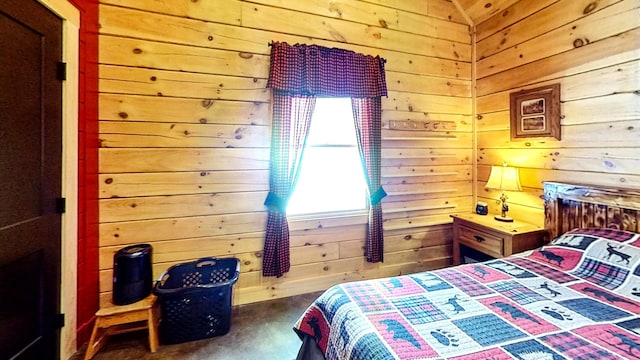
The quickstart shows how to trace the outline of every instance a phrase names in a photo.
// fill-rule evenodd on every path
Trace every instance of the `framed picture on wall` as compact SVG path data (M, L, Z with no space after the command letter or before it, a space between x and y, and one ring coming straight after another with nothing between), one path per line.
M561 139L560 118L560 84L558 83L542 87L515 92L510 94L510 113L511 139L535 137L553 137L559 140Z

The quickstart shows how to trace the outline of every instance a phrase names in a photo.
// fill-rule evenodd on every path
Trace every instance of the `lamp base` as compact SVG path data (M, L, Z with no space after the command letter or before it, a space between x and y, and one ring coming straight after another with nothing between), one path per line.
M495 215L494 218L496 220L504 222L513 222L514 220L513 218L504 216L506 217Z

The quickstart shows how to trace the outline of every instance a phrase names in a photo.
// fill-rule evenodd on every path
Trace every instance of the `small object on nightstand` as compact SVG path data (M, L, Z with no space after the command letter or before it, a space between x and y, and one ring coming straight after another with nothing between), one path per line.
M476 207L476 213L480 215L487 215L488 213L488 205L487 203L478 201Z
M496 221L492 218L472 213L452 214L453 221L453 265L462 263L461 245L494 258L502 258L520 252L540 247L544 244L546 231L542 228L522 221L504 222Z

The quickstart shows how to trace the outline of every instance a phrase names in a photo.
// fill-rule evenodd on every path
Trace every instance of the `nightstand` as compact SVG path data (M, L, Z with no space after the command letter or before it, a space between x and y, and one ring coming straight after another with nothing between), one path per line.
M542 246L545 241L546 233L543 228L518 220L511 222L501 222L496 220L491 216L471 213L452 214L453 222L453 264L458 266L462 261L461 257L460 244L495 258L502 258L512 254Z

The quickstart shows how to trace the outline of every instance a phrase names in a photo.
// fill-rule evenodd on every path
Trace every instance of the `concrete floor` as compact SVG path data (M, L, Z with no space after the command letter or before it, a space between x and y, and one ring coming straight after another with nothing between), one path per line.
M174 359L197 360L211 359L236 360L290 360L295 359L301 342L292 329L297 319L320 293L302 295L253 304L237 306L232 309L231 330L223 336L171 345L161 345L156 353L150 353L148 349L147 331L140 331L117 335L108 338L105 346L94 356L94 360L119 360ZM70 359L73 360L83 360L86 344Z

